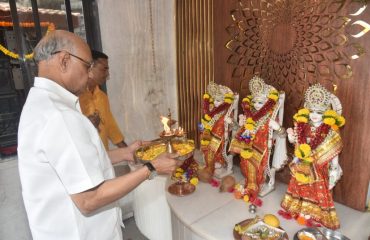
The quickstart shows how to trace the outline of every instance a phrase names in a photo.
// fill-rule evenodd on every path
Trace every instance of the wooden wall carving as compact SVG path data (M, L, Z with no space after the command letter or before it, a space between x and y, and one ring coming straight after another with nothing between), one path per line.
M251 73L261 75L265 80L279 89L284 89L287 94L287 102L292 103L293 107L287 109L287 115L292 116L293 112L303 104L302 96L309 85L319 82L323 84L331 90L335 90L341 81L352 78L353 74L351 63L352 59L357 58L365 53L364 47L355 40L348 32L356 25L363 27L362 34L370 29L366 22L357 22L355 17L348 18L346 11L350 4L345 1L317 1L297 0L293 1L285 0L277 1L259 0L253 1L239 0L235 8L229 12L234 22L225 28L231 39L225 46L232 52L228 58L227 63L234 65L231 78L241 79L239 88L245 93ZM359 10L364 5L357 3L353 3ZM363 12L359 12L357 18L361 18Z
M177 27L176 31L177 35L177 73L179 116L179 124L185 129L190 139L194 139L196 144L199 145L199 140L198 123L200 122L202 114L202 97L209 82L214 80L214 60L213 41L214 37L213 30L213 0L176 0L176 13Z

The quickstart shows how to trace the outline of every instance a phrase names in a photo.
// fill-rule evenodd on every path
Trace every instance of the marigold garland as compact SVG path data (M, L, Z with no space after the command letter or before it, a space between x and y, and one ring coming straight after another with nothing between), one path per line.
M298 182L306 184L310 182L310 178L304 174L302 173L295 173L294 176Z
M245 159L248 159L252 157L253 156L253 152L252 150L247 148L248 149L243 149L240 153L241 157Z
M251 131L255 128L256 124L254 120L253 119L249 117L250 118L247 118L245 125L244 123L244 128Z
M305 162L310 163L314 160L310 157L311 155L311 146L308 144L304 143L304 144L297 145L299 146L295 149L295 156L304 161Z
M198 184L199 180L197 177L194 177L190 179L190 183L195 186Z
M195 186L198 184L199 180L197 176L198 166L197 162L192 158L194 157L189 157L191 158L186 159L181 166L176 169L172 176L173 180L175 180L179 182L188 182Z
M212 120L215 115L224 111L228 109L233 102L234 100L234 94L232 93L228 93L224 94L224 101L220 106L216 107L214 107L213 100L212 96L207 93L206 92L203 96L203 112L204 114L201 120L200 129L201 127L201 132L203 133L201 139L201 146L208 146L210 142L208 136L209 136L213 126Z
M2 52L6 55L12 58L22 60L19 55L19 54L13 52L4 47L1 43L0 46L0 51ZM42 27L47 27L47 31L46 34L47 34L51 31L55 30L55 26L54 23L50 22L41 22L40 25ZM21 22L20 25L20 27L30 28L35 26L36 25L32 22ZM0 23L0 27L13 27L13 23L11 22L7 22L1 21ZM30 54L25 54L25 59L28 60L33 58L33 53L28 53Z
M297 122L308 123L309 116L309 112L310 113L308 109L304 108L302 109L300 109L293 117L293 119Z
M242 100L242 108L244 112L244 114L247 118L245 123L242 129L237 133L236 137L239 141L243 141L247 143L248 144L254 139L254 135L252 132L255 130L257 123L255 123L267 114L274 108L279 97L279 92L276 90L271 90L268 95L268 99L261 109L257 111L253 111L252 101L252 97L253 96L249 95ZM242 136L243 131L245 130L249 130L249 134L250 135Z
M201 140L201 144L202 146L206 146L209 145L210 141L208 140Z
M337 113L333 110L328 110L323 113L322 117L323 123L313 131L312 131L308 122L310 112L307 108L303 108L298 111L293 117L295 124L295 130L297 134L297 142L298 144L295 150L295 156L303 161L310 164L313 160L311 156L312 152L323 142L331 129L336 130L345 124L345 118ZM310 141L311 142L307 143L308 136L310 136ZM299 179L303 181L302 175Z

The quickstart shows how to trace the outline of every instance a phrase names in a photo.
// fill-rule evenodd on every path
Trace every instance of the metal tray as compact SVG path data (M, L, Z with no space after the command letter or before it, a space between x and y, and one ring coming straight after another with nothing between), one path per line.
M243 221L236 224L235 225L247 226L247 225L251 224L252 221L255 221L256 218L250 218L248 219L247 219ZM242 235L238 233L234 228L233 230L233 235L235 240L240 240L242 239ZM284 231L284 233L280 238L279 240L289 240L289 238L287 234L283 228L279 227L280 230Z
M313 234L316 239L319 240L324 240L325 238L321 235L323 235L329 240L351 240L342 234L340 232L329 229L322 227L318 227L320 228L306 228L302 229L295 234L294 236L294 240L299 240L298 235L302 232L307 232Z
M154 140L156 141L151 141L153 142L149 144L141 147L136 150L134 154L134 158L136 162L143 163L153 160L147 160L143 159L140 157L140 153L142 153L148 150L154 146L163 146L164 150L166 147L166 140ZM179 156L175 159L183 161L193 156L194 152L195 146L193 142L187 139L181 138L175 138L170 141L174 144L179 143L186 143L192 146L193 150L185 154ZM162 151L165 152L165 151L166 150Z

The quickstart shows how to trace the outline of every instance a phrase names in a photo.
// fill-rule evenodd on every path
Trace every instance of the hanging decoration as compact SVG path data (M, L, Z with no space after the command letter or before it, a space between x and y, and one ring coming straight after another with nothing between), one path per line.
M14 59L17 59L22 60L24 59L20 58L19 54L13 52L9 50L1 44L0 45L0 51L4 53L6 55ZM50 22L41 22L40 25L42 27L47 27L47 31L46 34L47 34L51 31L55 30L55 26L54 23ZM20 27L29 28L35 27L35 24L32 22L22 22L21 24L20 22ZM0 27L13 27L13 23L11 22L0 21ZM33 58L33 51L32 53L26 54L25 55L25 60L29 60Z

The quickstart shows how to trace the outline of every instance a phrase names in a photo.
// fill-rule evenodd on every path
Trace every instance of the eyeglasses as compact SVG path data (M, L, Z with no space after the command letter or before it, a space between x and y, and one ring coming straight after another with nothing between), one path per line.
M79 60L87 66L88 71L90 71L94 65L94 61L89 62L83 59L82 58L75 55L67 51L63 50L64 51L66 52L73 57L74 57ZM56 51L52 53L50 54L53 55L63 52L61 51Z

